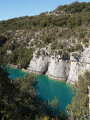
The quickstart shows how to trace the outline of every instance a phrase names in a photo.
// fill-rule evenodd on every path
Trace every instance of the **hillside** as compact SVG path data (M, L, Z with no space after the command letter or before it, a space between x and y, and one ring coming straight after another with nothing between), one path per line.
M40 57L40 56L45 57L46 55L49 59L50 62L50 57L55 57L59 56L59 59L63 60L65 62L63 63L62 60L60 64L65 64L63 65L67 64L66 61L70 62L71 58L72 55L74 61L74 58L77 62L81 58L81 54L88 54L89 57L90 53L88 53L88 48L90 44L90 2L88 3L83 2L83 3L76 2L69 5L59 6L58 7L58 8L51 12L41 13L40 15L28 17L30 16L27 16L18 18L14 18L6 21L0 21L0 62L8 64L19 65L19 67L27 69L28 66L31 67L30 70L34 72L38 72L32 68L37 66L32 66L32 64L36 65L39 61L43 64L40 60L35 63L31 62L31 66L29 64L31 60L34 56L36 57L34 61ZM66 71L69 71L70 67L71 66L66 65L63 70L61 68L62 73L61 73L66 79L65 75L66 76L68 77L68 73L66 72L64 76L63 73L66 68ZM46 73L47 71L47 67L44 69L43 67L43 72L41 73ZM46 65L46 66L49 64L47 58L44 59L47 60ZM52 67L48 69L51 69L53 66L51 65ZM59 65L56 65L56 69L57 67ZM40 72L42 70L42 66L41 68ZM87 52L83 52L86 50Z

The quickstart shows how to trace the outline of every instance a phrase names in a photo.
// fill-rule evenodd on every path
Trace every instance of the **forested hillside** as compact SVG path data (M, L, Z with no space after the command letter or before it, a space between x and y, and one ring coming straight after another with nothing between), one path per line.
M47 101L42 101L41 98L37 97L37 93L35 87L36 87L38 83L36 79L37 78L34 74L27 75L26 74L24 78L20 78L12 80L9 77L9 75L4 67L4 70L0 64L0 120L50 120L56 119L55 120L61 119L65 120L66 119L66 115L61 111L60 113L54 114L55 111L58 106L58 100L56 97L53 101L45 102Z
M28 17L30 16L27 16L18 18L14 18L9 20L4 21L0 21L0 61L3 62L13 64L20 64L22 68L27 68L28 65L32 57L33 52L37 49L37 57L41 55L46 55L50 56L54 54L59 55L61 55L62 59L68 59L69 61L69 55L72 53L75 58L79 55L74 52L81 52L86 46L87 48L90 43L90 3L86 3L84 2L82 3L76 2L69 5L59 6L58 8L51 12L41 13L40 15Z
M47 72L51 75L57 78L63 78L63 80L73 83L77 82L75 92L76 96L73 98L71 106L69 104L66 110L67 116L61 112L60 114L54 114L54 108L56 108L56 103L59 101L56 99L49 104L49 110L47 104L37 97L35 87L37 84L35 76L25 76L25 78L20 79L12 81L9 77L8 73L0 67L0 119L11 120L24 120L22 119L29 120L27 119L34 120L65 120L63 119L70 120L84 120L88 118L89 114L88 108L89 110L88 86L90 86L90 72L84 70L90 70L90 2L86 3L87 2L78 3L80 2L75 2L69 5L58 6L54 11L43 13L39 15L35 16L28 16L10 19L5 21L0 21L0 63L17 65L18 67L27 69L28 68L33 71L36 71L36 68L41 70L42 74ZM35 59L32 60L32 64L29 63L35 54ZM44 70L42 73L42 68L46 68ZM80 73L84 73L83 75ZM79 75L79 80L78 78Z

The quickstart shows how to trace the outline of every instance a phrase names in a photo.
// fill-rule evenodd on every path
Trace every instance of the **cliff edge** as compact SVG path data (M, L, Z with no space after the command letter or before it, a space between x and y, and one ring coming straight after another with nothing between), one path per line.
M70 60L63 60L59 55L57 56L39 56L38 58L34 56L30 62L30 63L27 69L31 72L36 73L42 74L46 74L51 78L62 81L66 81L71 84L75 84L78 80L78 76L82 74L87 70L90 70L90 45L87 49L86 47L85 50L83 52L79 53L78 58L75 58L75 56L70 55Z

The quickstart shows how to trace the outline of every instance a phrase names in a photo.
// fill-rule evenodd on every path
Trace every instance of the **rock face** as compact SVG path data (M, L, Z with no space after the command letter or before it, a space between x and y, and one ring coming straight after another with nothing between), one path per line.
M85 49L85 51L81 53L81 56L79 60L78 61L74 60L71 60L70 72L69 75L67 82L71 83L72 84L76 84L74 83L78 81L78 76L82 74L87 70L90 70L90 45L89 47Z
M47 72L48 66L48 57L44 57L40 56L39 58L33 57L33 58L30 63L27 69L31 72L37 73L44 74Z
M52 58L52 56L49 64L48 71L47 73L49 77L60 80L65 81L67 78L69 71L69 65L68 61L65 61L61 59L56 58Z
M87 70L90 70L90 45L89 47L85 49L81 54L80 52L80 57L77 58L79 59L75 59L72 55L71 58L68 62L68 60L62 60L60 57L56 56L53 57L52 55L51 57L45 56L44 57L40 56L39 58L37 58L34 56L30 63L29 67L28 65L28 70L35 73L46 74L50 77L54 79L63 80L61 81L66 81L72 84L76 84L74 83L78 81L78 76L82 74Z
M83 73L85 65L81 64L83 63L71 61L70 71L69 76L67 82L71 83L72 84L76 84L74 83L78 81L78 74L79 76L82 72Z

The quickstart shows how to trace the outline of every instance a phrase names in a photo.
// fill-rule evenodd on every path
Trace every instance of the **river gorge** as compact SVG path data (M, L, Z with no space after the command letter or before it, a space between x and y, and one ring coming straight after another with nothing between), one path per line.
M39 97L44 101L48 102L49 101L47 100L52 101L55 97L58 98L59 102L58 112L61 108L65 113L66 106L71 103L72 98L74 95L73 96L73 91L72 86L71 86L65 82L56 81L52 79L50 79L45 75L38 75L37 79L38 83L38 85L36 87L38 97ZM9 72L11 80L12 79L14 79L20 77L24 77L25 74L31 74L29 73L24 72L19 69L14 68L5 66L6 70Z

